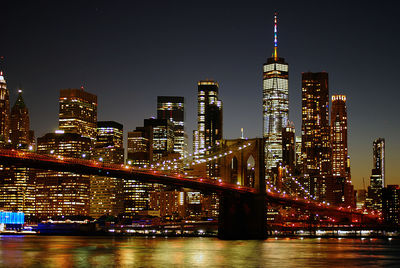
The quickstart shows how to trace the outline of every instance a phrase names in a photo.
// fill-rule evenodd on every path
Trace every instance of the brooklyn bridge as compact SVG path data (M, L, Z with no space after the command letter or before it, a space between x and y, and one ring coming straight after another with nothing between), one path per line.
M207 192L218 193L219 199L218 235L222 239L261 239L267 237L267 222L266 218L268 205L287 207L298 209L309 215L323 215L335 221L339 222L343 219L352 224L358 225L368 223L377 224L379 220L378 214L348 207L334 206L325 202L318 202L301 183L293 175L286 178L298 186L299 191L293 194L285 190L282 184L275 185L265 179L264 148L263 139L240 139L226 142L217 150L204 153L205 157L188 160L182 158L168 160L145 167L139 168L121 164L108 164L100 161L80 159L54 155L47 155L24 151L4 149L0 149L0 164L6 166L15 166L80 174L101 176L125 179L130 178L145 183L154 183L172 186L178 188L182 187ZM218 177L210 177L209 168L218 163Z

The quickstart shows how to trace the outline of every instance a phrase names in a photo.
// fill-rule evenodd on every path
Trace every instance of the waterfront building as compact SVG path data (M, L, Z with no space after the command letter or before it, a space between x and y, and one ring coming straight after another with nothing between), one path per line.
M9 137L10 129L9 131L10 121L10 111L9 92L7 88L7 84L5 79L4 76L3 71L0 71L0 147L4 147L9 141Z
M159 162L163 159L174 153L174 125L172 121L168 119L157 119L151 118L144 120L144 127L137 127L136 130L128 133L128 151L127 164L133 166L146 168L153 163ZM152 192L159 191L164 187L156 184L138 182L135 178L124 179L124 200L125 214L129 215L136 214L142 211L148 211L150 208L150 196ZM176 157L180 157L177 153Z
M110 215L117 216L123 212L123 180L119 178L104 177L98 176L90 176L90 217L98 218L103 215ZM96 145L93 151L93 158L94 160L109 164L124 164L123 132L123 125L113 121L97 121L97 134Z
M16 166L9 167L0 167L0 207L12 211L19 211L24 213L28 216L33 216L35 213L35 174L31 168ZM33 150L32 135L33 131L30 131L29 116L27 108L22 97L22 91L19 89L17 99L11 111L10 122L10 132L11 146L14 148L24 150Z
M185 218L186 214L186 209L187 205L186 198L186 193L182 191L173 190L169 191L154 191L150 193L150 207L149 205L150 210L159 211L160 213L160 217L169 220L181 220Z
M319 175L328 175L332 173L331 162L331 147L330 136L329 113L329 98L328 73L324 72L314 73L308 72L302 74L302 150L303 170L304 176Z
M97 96L88 92L84 91L83 87L79 89L63 89L60 91L59 106L59 129L64 131L66 133L75 133L90 138L94 142L96 138L97 134L96 130L97 126Z
M17 211L22 212L29 216L35 215L35 174L30 168L14 166L8 167L0 165L0 208L9 211Z
M174 152L180 154L180 156L185 157L187 156L187 136L185 132L185 126L184 119L185 121L184 101L184 97L172 96L157 96L157 119L164 119L172 121L174 128Z
M277 28L277 15L275 12L274 21L274 52L272 57L267 59L267 61L263 66L263 136L265 139L265 154L267 177L271 177L271 170L276 167L282 162L283 158L282 145L282 133L288 122L289 114L288 69L288 65L283 57L278 57Z
M90 179L89 175L76 174L68 172L61 172L38 170L36 174L36 215L41 219L46 219L55 216L89 216ZM90 159L92 142L90 138L84 137L76 133L63 133L63 131L57 131L57 133L49 133L37 139L37 152L41 154L50 154L62 158L62 156L85 159Z
M206 154L205 151L210 150L215 147L222 138L223 117L222 108L222 101L218 97L219 84L215 81L209 80L203 80L198 82L198 114L197 119L198 125L197 130L194 131L193 144L193 153L195 158L201 158Z
M383 188L382 191L382 212L385 223L398 226L400 223L400 189L398 185L387 185L389 186Z

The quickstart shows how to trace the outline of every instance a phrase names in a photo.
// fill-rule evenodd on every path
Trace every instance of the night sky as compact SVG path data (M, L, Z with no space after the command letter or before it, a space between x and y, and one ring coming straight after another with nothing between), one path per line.
M349 145L353 184L361 189L363 176L368 186L372 165L372 141L380 136L386 139L386 170L387 184L400 184L400 143L399 104L400 23L396 1L375 1L373 5L365 5L366 1L324 1L145 1L1 1L0 55L5 57L2 65L14 105L19 85L24 89L24 98L30 112L31 126L37 138L58 128L58 91L63 88L78 88L83 85L87 91L98 95L98 120L113 120L123 124L125 133L143 125L143 119L156 116L156 100L159 95L185 96L186 105L186 130L191 141L192 131L196 126L197 80L214 79L220 84L220 98L223 102L225 138L239 138L242 126L246 137L262 137L262 65L273 52L273 13L278 10L278 55L289 63L290 120L294 121L297 135L301 134L301 72L314 72L325 71L329 73L330 94L347 94Z

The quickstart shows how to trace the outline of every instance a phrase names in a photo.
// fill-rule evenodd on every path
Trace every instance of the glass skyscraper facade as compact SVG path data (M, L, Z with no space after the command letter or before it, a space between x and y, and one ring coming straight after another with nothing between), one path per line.
M263 136L265 140L265 156L267 175L270 173L271 169L275 167L282 162L283 153L282 150L282 132L287 125L288 121L289 113L288 76L288 65L283 58L278 57L277 52L277 16L275 13L274 22L274 37L275 35L274 53L272 57L267 60L263 67Z
M201 158L206 150L212 149L217 143L217 141L222 139L222 101L218 97L218 92L219 86L217 82L209 80L198 81L198 118L197 116L198 127L196 131L194 131L193 142L193 152L195 158Z
M187 137L185 132L184 123L185 112L184 111L184 97L172 96L157 96L157 119L166 119L172 121L174 126L174 152L179 154L183 157L187 156Z

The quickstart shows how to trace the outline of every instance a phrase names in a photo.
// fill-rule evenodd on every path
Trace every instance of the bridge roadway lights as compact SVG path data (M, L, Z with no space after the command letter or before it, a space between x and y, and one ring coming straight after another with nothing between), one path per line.
M236 240L265 239L267 236L266 213L266 198L265 194L251 194L229 193L220 194L219 220L218 223L218 238L225 240Z

